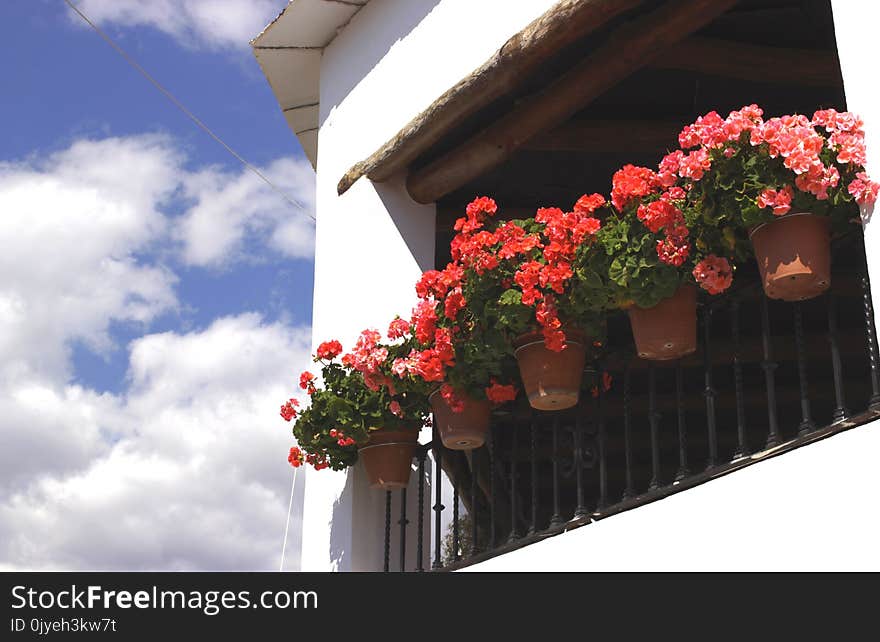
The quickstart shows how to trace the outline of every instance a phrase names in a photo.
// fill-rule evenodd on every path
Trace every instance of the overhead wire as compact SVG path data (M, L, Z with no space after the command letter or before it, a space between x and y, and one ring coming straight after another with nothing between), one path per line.
M296 466L293 470L293 478L288 509L286 526L285 527L279 568L279 572L283 571L286 552L286 546L288 538L289 527L290 523L296 485L297 475L299 469Z
M246 168L256 175L289 204L314 221L315 218L302 203L290 197L255 166L248 161L222 139L133 58L87 16L70 0L63 0L69 7L128 63L142 75L176 107L235 158ZM298 470L294 469L285 529L282 546L279 571L283 571L290 523Z
M201 129L219 144L245 167L257 176L290 205L309 218L314 222L315 218L303 203L291 197L275 184L258 168L249 162L241 155L223 140L132 57L70 0L63 0L67 5L130 65L142 75L176 107Z

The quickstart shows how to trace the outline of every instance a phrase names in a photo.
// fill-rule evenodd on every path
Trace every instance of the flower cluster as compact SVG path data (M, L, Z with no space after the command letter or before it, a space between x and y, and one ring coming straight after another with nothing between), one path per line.
M387 335L390 340L395 340L404 338L410 331L410 323L398 316L389 324Z
M698 262L694 268L692 273L695 280L702 288L712 295L720 294L729 288L732 282L733 274L732 268L729 262L724 258L711 255Z
M460 318L466 311L468 301L462 289L461 276L463 272L460 264L450 264L446 269L425 274L417 289L421 293L429 295L419 301L413 312L412 321L419 346L406 357L399 360L394 365L396 371L408 373L435 387L440 386L442 397L458 412L464 407L459 395L453 389L479 391L485 389L490 373L477 367L473 362L474 350L467 345L477 347L485 336L487 328L473 324L469 326L460 323ZM448 382L455 382L455 387Z
M342 351L342 346L340 342L336 340L332 340L321 343L316 350L316 358L319 360L323 360L332 359L339 355Z
M778 191L770 188L764 189L758 197L757 201L759 208L772 208L772 211L775 216L781 216L789 212L794 193L793 189L789 184Z
M299 401L294 398L290 398L286 403L281 406L280 415L285 421L289 422L297 416L297 409L299 406Z
M855 179L848 185L848 192L858 203L868 205L875 203L878 197L878 192L880 192L880 185L876 182L871 181L864 172L858 172Z
M299 411L298 399L289 399L281 408L281 416L287 421L295 420L293 433L298 445L291 449L288 460L295 468L306 462L317 469L328 468L339 470L353 464L357 459L358 448L368 443L370 431L381 428L418 430L428 418L427 398L428 390L424 381L411 373L411 355L416 344L409 322L396 318L389 327L390 342L383 342L382 336L377 330L364 330L357 339L352 350L344 355L342 345L337 339L318 344L313 360L321 366L320 379L308 371L302 373L298 384L310 397L309 407ZM402 360L405 365L402 369L398 366Z
M680 267L690 255L689 230L685 222L683 213L676 205L676 200L680 200L682 196L680 187L673 187L661 194L658 200L650 201L640 205L637 210L637 218L653 233L663 233L663 238L656 240L655 250L660 261L668 265Z
M380 344L382 334L375 330L363 330L357 340L354 349L342 357L342 364L352 368L363 376L364 382L370 390L377 391L386 385L390 390L392 395L396 394L392 379L383 372L383 368L386 364L389 354L388 348Z
M827 109L816 111L811 118L801 114L787 115L765 119L762 109L751 104L722 118L715 112L710 112L682 130L678 140L684 149L697 148L690 154L701 153L706 159L706 166L701 175L690 175L706 209L735 225L749 228L795 210L830 216L835 223L852 217L852 205L865 206L875 203L880 186L868 178L864 171L865 157L865 137L862 120L851 113ZM684 177L691 171L680 168L677 175Z
M315 379L314 375L308 371L303 371L300 376L299 383L300 388L306 391L309 395L313 394L316 390L314 383Z
M508 384L500 384L496 379L492 378L489 385L486 389L486 395L489 401L495 404L502 404L515 399L517 394L517 390L516 386Z
M590 252L582 253L578 267L581 274L589 274L592 281L604 283L606 288L617 293L610 298L623 308L633 303L641 307L650 307L674 293L680 284L692 278L694 266L705 259L718 259L731 251L725 235L702 217L691 196L691 189L713 168L709 150L701 147L688 153L680 149L669 153L659 163L657 171L644 167L626 165L615 173L612 179L612 202L616 209L616 216L610 218L598 236L605 255ZM726 145L734 130L726 131L722 120L713 112L685 129L680 138L683 145ZM719 282L698 281L703 289L717 295ZM737 127L744 127L749 118L744 115Z
M685 126L679 136L679 143L682 149L691 149L695 147L701 147L705 149L727 149L729 143L740 140L742 133L746 131L750 132L762 122L763 110L756 105L752 104L741 109L730 113L727 119L723 119L716 111L712 111L696 120L693 124Z
M290 449L288 457L288 462L295 468L300 467L303 463L307 463L312 466L316 470L321 470L330 467L330 463L324 454L306 453L300 448L295 446Z
M617 210L622 211L635 200L653 193L659 185L659 177L650 169L627 164L612 176L612 184L611 199L614 206Z
M571 284L574 276L574 264L579 249L591 243L603 224L596 212L607 205L600 193L581 196L569 212L559 208L539 208L531 219L501 220L497 203L487 196L474 199L454 225L455 235L450 244L451 261L444 269L426 271L415 286L419 301L413 311L411 323L419 349L395 366L400 370L412 373L433 384L442 384L439 388L442 397L454 410L462 408L462 392L483 397L498 405L516 397L513 338L531 332L541 332L548 349L560 351L566 348L565 324L582 317L573 309Z
M341 447L353 446L356 442L353 438L347 436L340 430L335 429L331 429L328 434L332 438L337 439L337 445Z
M682 129L678 147L662 157L656 169L627 164L613 175L609 201L601 194L583 194L570 209L542 206L531 218L505 220L492 197L476 197L454 224L455 235L450 244L451 261L442 269L425 271L415 286L417 302L408 318L396 317L389 323L385 339L377 329L363 330L348 354L336 339L318 344L314 361L321 364L320 378L306 370L298 381L311 400L305 410L292 397L280 407L282 419L293 422L297 444L289 452L290 465L340 469L353 463L372 430L383 428L418 428L428 421L428 397L436 390L453 411L462 411L467 396L485 398L495 405L513 401L518 395L514 339L535 333L551 351L566 350L568 332L576 330L590 337L595 348L603 345L604 315L610 308L637 305L647 309L673 294L684 283L694 283L711 296L730 289L736 267L751 251L747 233L756 226L797 211L829 216L834 224L852 219L859 207L877 202L880 186L865 174L865 138L862 120L850 113L823 108L810 118L796 114L765 119L762 108L750 104L723 117L713 110ZM591 391L596 396L611 386L611 377L604 371Z
M445 383L440 386L439 391L440 395L452 411L456 413L461 413L464 409L464 401L460 395L456 393L455 389L451 384Z

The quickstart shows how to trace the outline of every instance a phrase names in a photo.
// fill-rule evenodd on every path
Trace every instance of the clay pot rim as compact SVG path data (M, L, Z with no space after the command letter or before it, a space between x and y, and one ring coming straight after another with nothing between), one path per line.
M542 339L538 341L533 341L523 344L519 345L514 351L515 356L522 350L531 346L545 343L546 342ZM575 345L585 347L585 343L582 341L566 339L566 345Z
M382 428L372 432L384 431L386 435L397 435L412 436L413 438L407 441L393 441L376 443L370 444L369 442L363 446L359 446L357 450L359 454L361 451L383 446L397 445L418 446L419 444L418 440L420 429L416 430L402 429L396 429L390 430Z
M536 330L523 333L513 339L513 344L515 352L520 348L537 343L545 342L545 340L540 330ZM580 328L564 325L562 329L566 336L566 342L582 344L586 344L588 339L588 333Z
M694 354L698 351L699 347L697 346L692 349L687 351L688 352L676 353L675 355L665 356L655 356L653 357L643 356L637 352L638 357L647 361L655 361L664 362L677 360L684 357Z
M417 441L384 442L376 444L369 444L358 448L359 453L365 450L386 446L394 446L399 445L412 446L414 447L419 445Z
M454 387L454 392L458 395L467 397L467 400L478 403L484 400L483 399L476 397L469 392L455 388ZM436 395L441 392L442 384L428 394L428 398L429 402Z
M680 284L673 294L661 300L656 304L648 308L644 308L633 303L623 308L626 312L630 312L632 309L636 309L644 311L651 310L655 308L665 301L674 297L678 294L679 290L687 288L697 290L697 284L689 281L685 281Z
M428 398L429 402L436 395L440 393L443 384L442 384L436 388L431 392L428 394Z
M767 226L786 219L804 216L809 216L817 219L821 219L830 224L830 219L828 216L820 215L810 212L792 212L776 218L770 221L758 224L748 230L748 234L749 240L752 240L753 235L763 228Z
M367 427L368 434L381 433L387 434L389 433L404 432L409 433L414 431L416 432L421 429L423 423L419 420L409 420L410 426L405 426L397 428L377 427Z

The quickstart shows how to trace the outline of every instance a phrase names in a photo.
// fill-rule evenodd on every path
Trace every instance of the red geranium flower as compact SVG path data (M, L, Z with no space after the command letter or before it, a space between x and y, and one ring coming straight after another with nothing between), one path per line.
M319 359L333 359L342 352L342 346L340 342L336 340L332 340L321 343L316 350L316 357Z
M393 340L399 339L405 336L410 330L410 323L400 317L396 317L390 324L387 333L389 338Z
M302 389L307 390L308 394L313 394L315 390L314 382L315 376L311 373L305 370L300 376L299 384Z
M725 258L709 255L695 266L693 273L694 278L701 287L712 295L720 294L730 287L732 280L732 270L730 264Z
M659 184L659 178L652 170L627 164L615 173L612 179L612 202L618 210L623 210L625 206L635 198L650 195Z
M281 406L280 414L284 420L288 422L297 417L297 412L295 409L300 405L297 399L292 398L285 403L285 404Z
M485 389L486 396L493 404L501 404L505 402L515 400L518 391L514 385L503 385L497 382L495 378L490 379L490 386Z
M448 384L443 384L440 389L441 396L454 413L461 413L464 409L464 402L456 394L452 386Z

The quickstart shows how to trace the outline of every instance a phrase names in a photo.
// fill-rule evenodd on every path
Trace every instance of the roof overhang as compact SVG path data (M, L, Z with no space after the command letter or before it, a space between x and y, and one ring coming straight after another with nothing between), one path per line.
M344 193L363 175L375 182L380 182L405 169L420 155L440 141L458 126L495 101L515 91L527 79L540 71L543 65L556 54L615 18L639 6L643 0L559 0L542 15L510 38L492 57L446 92L369 157L354 165L338 182L338 194Z
M746 13L763 9L760 1L739 0L560 0L518 33L514 34L490 59L443 94L375 152L349 169L337 184L337 193L342 194L364 175L375 183L403 174L409 196L418 203L434 202L493 170L554 132L619 84L645 68L670 69L752 78L765 60L780 60L779 48L757 47L749 43L693 36L742 1ZM570 136L578 132L580 144L605 131L627 129L627 135L654 139L669 135L669 123L612 123L594 120L584 129L584 123L573 123L561 138L563 147ZM811 60L810 64L784 64L786 77L801 67L818 67L818 72L803 80L816 84L835 84L836 61L821 53L792 49L784 53L787 60Z
M256 58L269 83L290 127L298 138L306 156L315 168L317 157L317 135L319 123L320 67L323 50L362 7L367 4L368 0L348 0L344 3L333 0L291 0L285 8L251 43Z

